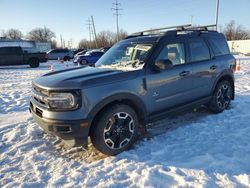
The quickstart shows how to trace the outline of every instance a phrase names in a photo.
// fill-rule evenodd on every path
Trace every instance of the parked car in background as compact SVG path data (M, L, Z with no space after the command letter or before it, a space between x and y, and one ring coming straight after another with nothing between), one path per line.
M83 50L75 54L74 58L75 58L80 55L84 55L88 50Z
M104 47L99 49L102 50L100 51L106 52L112 47Z
M89 51L82 55L80 55L76 56L73 62L79 64L83 65L94 66L95 64L98 60L104 53L105 52L93 50L91 51Z
M72 50L74 54L75 55L80 52L85 50L88 51L85 49L74 49L76 50Z
M67 49L53 49L47 52L48 58L50 60L55 60L59 59L62 60L67 61L74 58L74 54L71 50Z
M39 63L46 62L48 58L46 53L27 53L29 52L24 50L20 47L0 47L0 66L19 65L23 65L27 64L31 66L30 67L34 68L39 67Z

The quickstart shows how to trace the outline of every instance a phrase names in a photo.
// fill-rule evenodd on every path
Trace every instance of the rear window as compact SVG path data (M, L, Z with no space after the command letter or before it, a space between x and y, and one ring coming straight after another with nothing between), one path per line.
M211 46L215 56L225 55L230 53L229 50L226 40L222 38L211 38L210 37L209 42Z
M189 41L189 45L191 58L191 62L202 61L211 59L210 58L210 54L209 49L207 45L203 39L193 39Z

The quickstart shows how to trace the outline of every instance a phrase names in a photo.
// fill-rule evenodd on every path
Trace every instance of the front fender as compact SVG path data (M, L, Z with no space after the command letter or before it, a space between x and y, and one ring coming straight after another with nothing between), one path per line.
M121 103L125 102L125 104L128 103L128 105L132 105L132 106L137 113L138 115L138 117L141 123L143 123L143 124L147 122L147 112L146 107L142 100L141 101L140 97L135 94L129 93L120 93L118 94L114 94L112 95L107 97L97 104L95 106L90 112L87 118L91 125L92 123L92 122L98 113L107 106L112 104L121 102Z

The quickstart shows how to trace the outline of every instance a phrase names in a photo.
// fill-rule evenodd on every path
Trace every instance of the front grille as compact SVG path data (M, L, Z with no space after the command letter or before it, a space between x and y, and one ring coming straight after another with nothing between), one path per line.
M49 107L47 102L47 98L49 94L47 90L45 90L33 85L33 89L32 87L33 90L32 95L35 101L36 101L43 106L47 108Z
M30 102L30 113L32 111L37 115L42 118L43 116L43 111L32 104L32 102Z

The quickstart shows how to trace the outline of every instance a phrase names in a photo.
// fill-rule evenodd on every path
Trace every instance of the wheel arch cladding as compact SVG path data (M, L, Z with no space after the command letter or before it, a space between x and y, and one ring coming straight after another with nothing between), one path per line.
M147 113L146 108L144 104L141 100L140 98L133 94L123 93L124 94L119 94L110 96L104 99L93 108L89 114L88 119L90 123L90 129L89 133L90 135L94 127L94 123L99 119L101 114L108 108L114 105L124 104L129 106L136 112L139 122L140 133L145 133L146 129L147 117Z
M234 81L234 77L233 79L232 75L226 74L222 75L217 79L215 86L214 84L214 86L212 91L214 92L215 89L219 82L220 84L220 82L225 80L229 81L231 86L233 90L233 95L232 100L236 99L235 98L235 94Z

